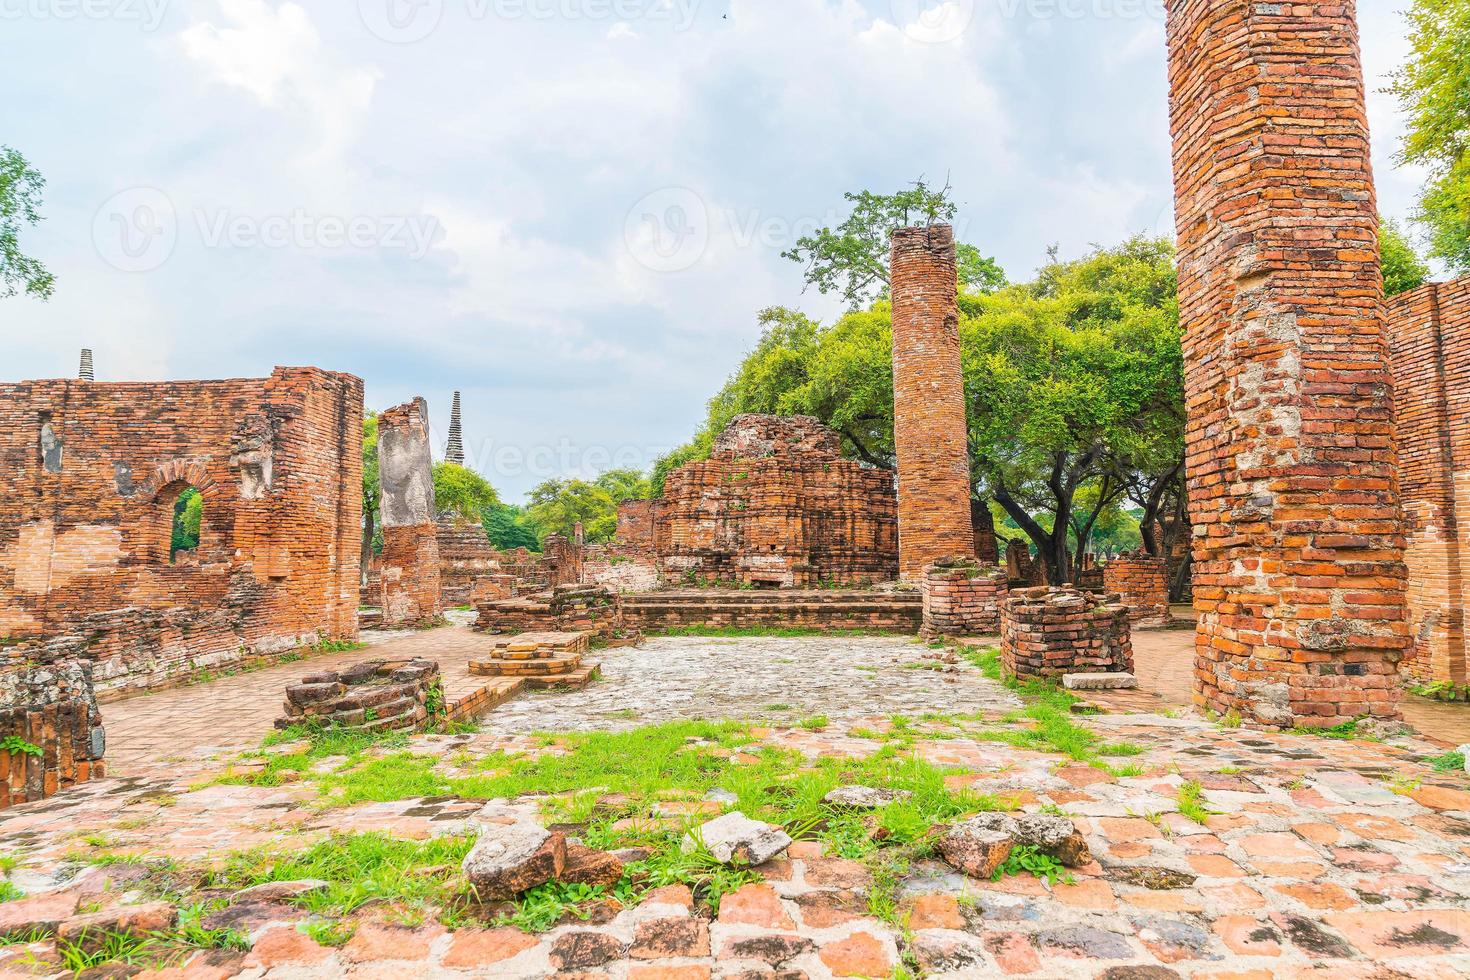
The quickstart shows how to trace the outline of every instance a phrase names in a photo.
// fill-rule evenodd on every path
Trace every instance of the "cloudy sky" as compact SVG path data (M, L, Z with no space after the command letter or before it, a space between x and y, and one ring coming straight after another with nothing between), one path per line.
M550 475L647 463L692 432L710 396L757 337L756 311L783 303L827 319L838 307L801 289L800 268L778 255L802 232L841 219L844 190L894 191L921 175L954 186L960 236L996 256L1013 278L1028 278L1053 242L1069 257L1139 232L1172 233L1162 0L207 0L0 0L1 143L20 149L47 178L45 222L22 240L59 278L50 304L19 298L0 303L0 378L69 376L81 346L96 348L99 381L261 376L275 365L315 365L363 376L372 408L424 394L442 431L453 389L464 390L467 448L509 499ZM1406 52L1403 24L1390 0L1362 0L1360 8L1382 208L1389 216L1408 213L1420 176L1392 165L1402 125L1391 99L1376 92Z

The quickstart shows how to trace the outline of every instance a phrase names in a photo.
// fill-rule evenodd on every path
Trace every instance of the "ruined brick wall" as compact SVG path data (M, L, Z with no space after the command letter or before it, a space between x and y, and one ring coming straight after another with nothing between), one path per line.
M362 383L354 377L308 368L278 368L269 379L119 384L53 379L0 385L0 636L40 638L45 663L79 656L91 662L99 696L172 682L199 670L226 667L252 655L278 652L318 639L356 639L360 555ZM202 492L201 544L188 562L170 563L169 547L173 504L189 485Z
M1146 622L1156 624L1167 622L1170 617L1168 567L1164 559L1140 552L1115 556L1102 567L1102 586L1105 591L1118 594L1122 602L1128 606L1130 621L1135 624Z
M449 516L441 516L436 526L436 541L439 558L442 601L448 607L469 604L474 580L482 576L497 574L501 571L500 554L490 542L483 526L476 522Z
M920 631L922 615L921 596L911 591L884 593L869 590L850 592L830 589L803 591L740 590L699 589L695 590L668 590L624 597L622 607L627 625L650 631L696 626L711 627L743 627L762 626L832 630L866 630L912 634Z
M16 650L11 662L0 670L0 738L14 737L41 752L0 750L0 808L47 798L60 791L104 775L105 735L95 693L90 662L75 660L42 666L24 660L36 650Z
M974 500L971 505L972 522L975 538L975 557L982 565L998 566L1000 562L999 540L996 535L994 518L986 501Z
M893 339L895 437L898 462L898 493L900 572L904 580L919 580L928 564L951 555L973 556L975 545L970 507L971 493L967 420L958 330L956 251L950 226L937 225L926 228L899 229L892 236L891 275Z
M509 634L555 632L590 632L606 643L630 638L630 631L625 629L622 600L615 592L595 586L561 585L548 592L506 599L487 598L477 602L478 617L474 627L479 631L504 635Z
M619 504L615 540L621 550L629 552L643 551L650 552L654 551L660 502L656 500L630 500Z
M1464 684L1470 679L1464 611L1469 600L1463 557L1470 554L1470 527L1462 527L1461 514L1470 513L1470 277L1444 284L1431 284L1389 300L1387 317L1394 379L1400 483L1407 541L1408 589L1412 645L1403 666L1406 673L1423 680Z
M446 712L439 663L422 659L395 660L371 660L358 663L342 670L305 676L300 683L289 685L285 692L284 714L275 721L275 728L283 730L298 725L316 725L368 732L418 730Z
M1020 678L1057 678L1070 673L1132 673L1133 667L1131 632L1127 609L1113 596L1097 596L1069 587L1042 587L1016 591L1002 604L1001 661L1006 674Z
M1354 4L1349 0L1271 5L1245 0L1173 0L1168 26L1179 255L1179 294L1185 337L1188 479L1195 540L1194 595L1200 618L1197 648L1197 700L1204 707L1266 725L1331 724L1364 715L1397 716L1396 661L1406 643L1405 572L1395 470L1391 387L1382 310L1376 210Z
M381 491L381 518L384 546L380 559L381 567L383 624L390 627L426 623L441 617L443 610L427 404L421 399L383 411L379 417L379 460Z
M922 584L923 612L922 636L928 639L941 637L998 635L1000 628L1001 605L1009 595L1008 575L995 565L985 566L966 558L956 558L928 566Z
M664 585L662 565L656 551L656 532L661 502L656 500L630 500L619 504L617 530L614 540L606 545L592 546L585 550L581 578L582 583L601 586L622 594L648 592Z
M791 587L830 582L853 584L892 580L898 572L897 507L891 472L870 469L840 456L840 436L814 419L751 415L738 417L717 440L710 459L683 467L668 475L655 529L655 547L668 582L724 582Z

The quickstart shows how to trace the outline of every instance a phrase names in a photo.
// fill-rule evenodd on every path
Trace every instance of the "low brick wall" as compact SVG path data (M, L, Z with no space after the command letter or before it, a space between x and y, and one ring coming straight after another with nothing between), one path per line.
M439 666L435 662L417 659L392 661L375 660L362 662L340 671L309 675L286 689L285 714L274 723L281 730L300 724L317 724L369 731L396 730L415 730L427 724L431 716L444 713L444 698Z
M381 575L382 591L382 621L385 626L411 626L433 621L442 615L439 561L435 524L385 528Z
M1168 567L1165 560L1141 552L1120 555L1108 561L1103 570L1103 588L1108 592L1118 594L1129 610L1129 620L1135 624L1143 623L1164 624L1170 619Z
M770 627L871 630L877 632L918 633L922 621L922 599L918 592L887 593L816 590L809 591L769 590L733 591L707 590L674 590L626 597L622 604L627 625L647 631L669 630L684 627Z
M927 566L922 582L923 616L921 635L927 639L955 636L993 636L1000 632L1000 605L1009 595L1008 577L1005 571L995 566L985 567L972 559L957 557Z
M1133 672L1133 660L1128 610L1115 595L1098 596L1070 587L1039 587L1017 591L1002 605L1001 658L1004 671L1019 678L1056 678L1069 673Z
M625 620L622 600L617 594L599 586L562 585L550 592L506 599L494 599L477 602L478 616L475 629L497 634L564 632L587 632L594 635L600 643L619 643L637 639L636 632Z
M0 739L14 739L25 744L0 750L0 808L45 799L65 789L104 775L105 735L93 685L91 663L77 660L40 666L22 660L0 670ZM32 746L40 752L25 751L25 746Z
M472 605L512 598L516 595L518 581L515 576L507 574L481 575L474 580L470 593L470 601Z

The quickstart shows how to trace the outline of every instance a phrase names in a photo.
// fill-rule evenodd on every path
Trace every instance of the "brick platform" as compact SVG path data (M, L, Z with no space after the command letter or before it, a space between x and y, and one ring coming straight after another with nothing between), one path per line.
M522 634L496 641L489 656L470 663L470 672L475 675L519 679L528 687L542 689L555 687L580 688L600 676L600 664L584 660L590 648L590 635L585 632L539 632Z
M421 399L383 411L379 417L379 454L381 489L381 508L384 547L380 557L382 589L382 622L386 627L423 625L440 619L443 611L438 543L427 404Z
M964 636L994 636L1000 632L1001 605L1009 595L1008 578L1004 570L991 566L986 568L973 559L958 557L930 565L926 569L922 584L923 616L921 635L927 639Z
M306 675L301 681L286 688L285 714L276 720L275 727L281 730L303 724L315 724L364 731L418 730L446 711L439 665L427 659L397 661L369 660L340 670Z
M255 654L281 652L319 639L356 640L361 527L361 447L362 383L355 377L308 368L277 368L268 379L118 384L69 380L0 383L0 593L0 636L43 639L38 661L89 660L98 693L158 686L199 672L230 667ZM171 562L170 543L174 503L190 486L201 492L203 509L199 546L186 560Z
M550 592L506 599L488 599L477 603L478 616L475 629L496 634L509 634L559 632L588 632L601 644L630 643L638 641L637 629L626 624L621 598L617 594L596 586L563 585Z
M1157 626L1166 625L1170 620L1168 568L1165 560L1141 552L1120 555L1109 560L1101 571L1101 585L1105 591L1119 595L1123 603L1128 606L1130 622L1135 625L1144 624Z
M1002 606L1001 659L1006 673L1019 678L1055 678L1074 673L1133 672L1131 632L1127 609L1113 596L1100 597L1069 587L1038 587L1015 592Z
M42 667L24 661L22 652L15 650L12 662L0 670L0 738L13 737L39 749L41 754L0 749L0 808L47 798L60 791L104 775L105 734L93 687L91 663L76 660Z
M918 592L885 592L806 590L779 591L673 590L624 597L623 614L629 626L648 631L668 630L683 627L778 627L869 630L883 632L918 633L922 618L922 598Z
M1397 661L1407 644L1404 549L1395 471L1392 390L1384 325L1376 209L1355 8L1351 0L1281 4L1233 0L1174 0L1168 23L1181 315L1184 339L1189 495L1195 546L1194 599L1200 614L1197 655L1200 706L1264 726L1331 725L1362 716L1397 717Z
M917 581L930 563L952 555L973 555L975 543L971 512L971 490L966 409L958 330L956 251L950 226L936 225L925 228L906 228L893 232L891 258L895 439L899 472L898 491L900 570L903 579Z

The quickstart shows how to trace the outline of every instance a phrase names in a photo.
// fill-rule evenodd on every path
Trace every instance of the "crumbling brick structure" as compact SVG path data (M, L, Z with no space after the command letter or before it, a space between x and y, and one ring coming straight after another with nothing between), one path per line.
M590 634L583 632L534 632L496 639L486 657L471 662L470 671L472 675L522 679L527 687L534 689L583 687L600 676L600 664L584 660L590 649Z
M621 594L644 593L661 587L664 581L662 567L656 551L656 530L662 501L648 500L629 500L619 506L617 531L613 541L605 545L594 545L586 549L582 569L583 583L600 585Z
M479 523L448 515L441 515L436 525L436 540L439 557L442 604L447 607L466 605L470 602L474 583L478 577L501 574L501 554L490 542L483 526Z
M921 635L927 639L964 636L994 636L1000 632L1001 606L1009 594L1008 576L1005 571L993 565L985 566L968 557L957 557L932 564L927 568L922 582L923 620Z
M1117 596L1099 596L1066 586L1029 588L1015 592L1002 604L1001 661L1006 674L1020 678L1055 678L1074 673L1132 673L1133 667L1131 632L1127 608L1117 601Z
M900 572L905 581L919 580L930 563L954 555L973 556L975 544L971 513L971 490L966 407L959 346L956 253L952 229L946 224L896 230L892 237L891 274L893 344L895 440L898 462L898 493Z
M0 739L17 739L19 744L11 749L0 748L0 808L47 798L60 791L104 775L105 735L93 685L91 663L78 659L39 667L26 659L35 649L15 648L9 663L0 669Z
M1461 514L1470 514L1470 360L1470 277L1449 283L1428 285L1390 299L1387 319L1391 349L1397 423L1399 474L1407 540L1408 594L1413 642L1404 665L1404 672L1423 680L1463 685L1470 681L1470 653L1467 649L1465 609L1470 600L1470 583L1466 579L1466 557L1470 552L1470 522L1461 522Z
M1102 568L1102 586L1108 592L1117 594L1129 610L1129 619L1135 625L1145 623L1156 625L1166 624L1170 617L1168 567L1166 560L1141 552L1127 553L1111 558Z
M380 511L385 545L381 554L382 622L387 627L424 624L442 616L441 574L438 544L427 404L421 399L383 411L379 417L379 462L381 489Z
M1197 699L1201 706L1267 726L1328 725L1365 715L1397 716L1397 660L1406 644L1405 577L1393 443L1392 391L1383 318L1376 206L1353 0L1273 4L1241 0L1173 0L1168 24L1179 256L1179 293L1185 340L1189 496L1195 537L1194 596L1199 613Z
M620 596L606 589L594 586L562 585L549 592L506 599L486 599L477 603L478 617L474 628L488 633L501 634L587 632L603 643L639 640L636 630L629 630L625 625Z
M309 675L286 689L285 714L275 721L275 727L283 730L296 725L311 724L369 732L383 731L418 730L445 713L445 703L439 665L433 661L415 659L394 661L368 660L339 671Z
M362 383L354 377L308 368L279 368L267 379L125 384L48 380L0 384L0 628L0 636L39 638L38 663L79 657L90 661L99 697L176 682L199 670L216 669L325 638L356 639L360 553ZM198 547L188 561L172 561L171 536L175 503L190 486L201 493L203 510Z
M655 547L668 581L722 582L783 587L805 586L828 582L851 584L892 580L898 572L897 510L892 474L841 458L840 436L813 418L747 415L736 418L716 440L710 459L684 466L669 475L656 521Z
M922 616L922 597L913 591L773 590L673 589L628 596L621 603L626 626L648 631L677 629L683 627L745 627L760 626L830 630L861 630L913 634L920 631Z

